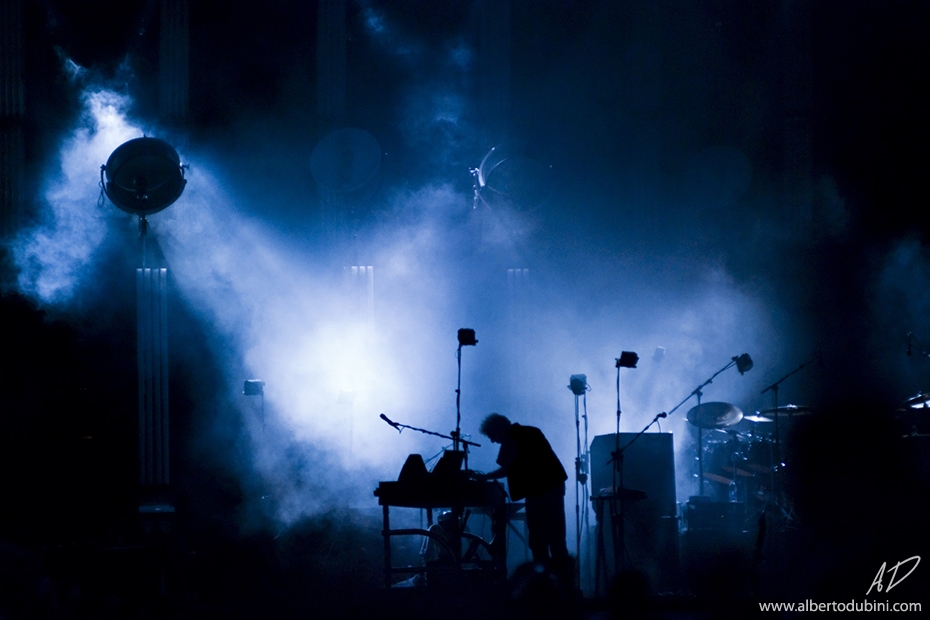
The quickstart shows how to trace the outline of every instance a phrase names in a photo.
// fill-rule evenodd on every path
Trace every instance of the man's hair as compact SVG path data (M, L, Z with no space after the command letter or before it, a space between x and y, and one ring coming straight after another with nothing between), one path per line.
M496 431L505 432L511 426L511 422L507 417L497 413L490 413L482 422L479 429L482 434L486 436Z

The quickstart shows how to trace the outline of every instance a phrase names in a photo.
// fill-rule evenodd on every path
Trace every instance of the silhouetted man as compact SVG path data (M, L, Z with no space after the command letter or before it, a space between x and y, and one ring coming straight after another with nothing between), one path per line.
M566 543L566 527L564 505L565 484L567 474L543 433L537 428L513 423L503 415L492 413L484 419L479 430L493 442L501 445L497 461L499 468L481 476L488 479L507 478L509 493L513 501L525 500L526 525L528 529L528 542L534 561L544 563L552 560L556 571L564 571L570 561Z

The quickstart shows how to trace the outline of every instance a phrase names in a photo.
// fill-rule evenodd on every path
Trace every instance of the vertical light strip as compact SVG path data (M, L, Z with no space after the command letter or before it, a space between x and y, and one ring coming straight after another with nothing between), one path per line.
M167 485L170 480L170 464L168 386L167 291L167 269L139 268L136 273L137 287L137 335L139 451L139 483L145 485Z

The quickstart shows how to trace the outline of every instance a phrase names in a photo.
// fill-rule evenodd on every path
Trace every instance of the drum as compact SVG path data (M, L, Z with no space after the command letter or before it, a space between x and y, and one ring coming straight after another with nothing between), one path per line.
M705 443L703 449L703 475L705 480L711 483L711 496L723 501L735 501L739 489L755 475L746 468L747 460L745 453L748 444L736 437L729 440L717 441L712 440Z
M774 455L774 443L771 439L765 438L754 438L747 446L747 460L745 466L746 469L754 474L766 476L773 473L775 464Z

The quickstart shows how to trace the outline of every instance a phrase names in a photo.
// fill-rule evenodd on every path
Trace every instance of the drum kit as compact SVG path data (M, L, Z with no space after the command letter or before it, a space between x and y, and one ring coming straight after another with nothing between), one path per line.
M786 405L756 412L747 416L736 406L723 402L707 402L689 409L687 419L699 432L697 463L701 496L709 495L709 500L723 502L742 502L749 508L760 510L769 502L777 500L774 493L777 475L785 467L779 456L779 446L773 430L779 423L783 424L797 416L805 416L812 412L812 408Z

